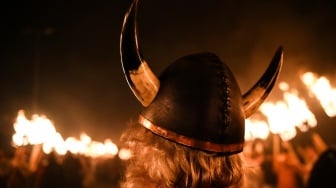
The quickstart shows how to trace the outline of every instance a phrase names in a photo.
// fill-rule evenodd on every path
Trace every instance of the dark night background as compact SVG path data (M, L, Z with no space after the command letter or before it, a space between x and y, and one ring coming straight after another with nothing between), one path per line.
M28 118L34 113L44 114L53 121L56 128L64 137L77 136L83 131L99 142L109 137L116 142L126 123L132 118L136 118L141 106L130 91L122 72L119 51L119 38L124 14L130 4L130 0L91 1L29 0L25 1L12 1L8 4L2 4L0 10L0 123L1 142L5 143L13 132L12 125L19 109L24 109ZM181 56L200 51L210 51L215 53L230 66L236 76L243 92L253 85L265 69L279 45L284 46L284 64L280 80L289 82L291 86L298 88L303 96L308 97L307 92L300 82L298 75L304 71L312 71L329 77L335 87L336 69L336 27L336 8L331 1L303 0L262 1L187 0L171 0L167 1L141 0L139 10L139 25L140 43L145 57L157 75L170 63ZM318 126L321 135L333 143L334 118L327 118L314 98L306 98L319 122ZM274 99L280 94L276 88L268 100Z

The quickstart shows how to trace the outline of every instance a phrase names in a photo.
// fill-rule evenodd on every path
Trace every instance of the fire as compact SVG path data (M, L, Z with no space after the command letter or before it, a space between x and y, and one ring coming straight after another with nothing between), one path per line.
M246 121L246 131L245 138L249 140L257 138L263 138L259 135L262 134L267 135L267 131L265 125L266 123L268 126L268 130L274 134L279 134L282 139L286 141L295 137L297 133L297 128L301 131L306 131L310 128L313 128L317 126L317 121L315 116L309 108L305 100L299 97L299 93L296 89L291 89L288 83L282 81L279 85L280 90L283 91L283 99L275 102L265 102L260 108L261 113L266 117L267 121L260 120L252 117ZM319 101L326 114L330 117L336 116L336 89L332 87L329 80L323 76L319 77L315 74L311 72L306 72L300 77L303 82ZM258 124L262 124L263 130L259 130L261 126Z
M269 133L270 132L268 127L267 122L261 120L253 119L246 119L245 122L245 139L248 140L252 140L258 138L262 139L266 139L268 137Z
M314 114L310 110L307 104L304 99L300 98L298 95L298 91L294 89L290 89L287 83L283 82L280 85L280 89L283 90L283 101L278 101L274 103L269 102L264 104L260 107L260 111L267 117L270 129L271 132L275 134L279 134L282 139L286 141L291 139L295 137L296 133L296 128L298 128L302 131L307 131L308 127L309 128L315 127L317 125L317 121Z
M128 159L132 158L132 153L129 149L125 148L121 148L118 154L119 158L123 160L130 160Z
M14 125L15 134L13 136L13 141L15 145L25 145L32 144L30 145L41 144L47 142L54 138L54 137L57 133L51 121L44 116L33 115L31 120L27 120L22 110L18 111L18 116Z
M55 150L58 154L63 155L67 152L93 157L106 156L114 156L118 154L120 158L126 159L132 157L130 151L122 149L119 151L118 147L110 140L106 139L103 143L92 140L90 136L84 133L81 134L79 139L72 137L64 139L61 134L57 132L53 124L46 116L33 114L31 121L25 117L24 112L20 110L14 125L15 133L12 138L13 142L16 146L35 145L41 145L45 154ZM291 88L287 82L280 82L278 86L283 93L283 99L273 102L266 102L262 104L259 110L263 117L253 116L245 121L245 140L253 140L257 138L266 139L270 133L279 135L283 141L288 141L296 136L297 130L304 131L317 126L317 121L314 115L309 108L305 100L299 96L299 92ZM316 97L320 102L327 115L330 117L336 116L336 89L331 87L329 80L325 77L317 77L315 73L307 72L300 77L303 82Z
M297 133L296 128L300 129L302 131L306 131L310 128L317 126L317 121L314 114L310 110L305 100L298 96L298 91L294 89L290 89L289 85L285 82L280 82L279 87L283 92L283 100L278 101L274 102L265 102L262 106L261 104L260 110L267 120L268 127L270 132L274 134L279 134L282 140L286 141L291 139L295 137ZM248 127L253 126L253 129L257 130L255 122L253 125L248 125ZM253 121L259 122L254 119Z
M80 140L74 137L70 137L63 139L62 135L58 132L52 122L46 116L34 114L31 120L28 120L25 115L23 110L19 110L17 118L14 127L15 132L12 138L13 143L15 146L36 145L41 145L43 152L47 154L54 151L60 155L63 155L69 152L76 154L79 154L91 157L114 157L118 152L118 148L110 139L106 139L103 143L96 141L92 140L91 137L84 133L80 134Z
M306 72L300 77L303 82L307 87L316 97L319 101L322 107L326 113L329 117L334 117L336 114L336 89L331 86L330 82L327 78L323 76L319 77L315 74L311 72Z

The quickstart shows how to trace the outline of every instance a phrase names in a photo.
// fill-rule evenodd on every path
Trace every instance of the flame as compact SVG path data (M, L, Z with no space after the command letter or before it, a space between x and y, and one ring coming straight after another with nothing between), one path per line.
M315 96L319 101L322 107L326 113L329 117L334 117L336 114L336 89L331 86L330 82L327 78L323 76L319 77L315 74L311 72L306 72L300 77L303 82L307 87Z
M91 157L111 157L115 156L118 152L118 148L110 139L106 139L103 143L96 141L92 140L91 137L84 133L80 134L80 140L74 137L70 137L63 139L62 135L58 132L53 124L46 116L34 114L31 120L28 120L25 115L23 110L19 110L17 118L14 127L15 132L12 138L13 143L15 146L36 145L41 144L43 152L47 154L54 151L60 155L64 155L68 152L75 154L79 154Z
M305 100L298 96L298 91L294 89L289 90L291 89L285 81L279 84L280 89L283 90L283 100L272 103L273 102L267 102L263 104L260 108L260 110L267 118L271 132L275 134L279 134L282 140L286 141L291 139L295 137L296 133L297 133L296 128L300 129L302 131L306 131L310 128L317 126L317 121L314 114L310 110Z
M266 139L268 137L269 133L270 132L266 121L264 121L256 119L246 119L245 122L245 139L248 140L252 140L258 138L262 139Z
M301 131L306 131L310 128L317 126L317 121L314 114L310 110L305 100L299 97L298 91L294 89L290 89L289 83L284 82L280 82L279 85L280 90L284 92L283 95L283 99L278 101L272 102L266 102L261 105L259 111L267 118L267 123L264 121L256 119L251 119L248 121L246 121L246 131L245 138L248 140L256 138L264 138L259 135L264 133L263 137L268 136L265 124L269 125L268 126L268 130L274 134L279 134L282 140L286 141L291 139L295 137L297 133L297 128ZM263 126L262 130L259 129Z
M15 134L13 136L13 141L15 145L25 145L29 144L33 145L37 144L41 144L48 141L53 138L56 133L57 133L51 121L44 116L33 115L31 121L27 120L22 109L18 112L18 116L14 125Z
M106 139L103 143L92 140L90 136L85 133L81 134L79 139L72 137L64 139L61 134L57 132L52 122L44 115L39 116L35 114L32 116L32 120L28 120L25 116L23 110L19 110L17 118L14 127L15 132L12 138L14 145L19 146L42 144L43 153L48 153L55 151L62 156L68 152L92 157L107 156L114 156L118 154L121 159L128 159L132 156L131 152L125 149L119 150L117 146L110 140ZM280 82L278 86L283 93L283 99L273 102L265 102L261 105L259 110L265 118L261 120L259 117L253 116L245 120L245 140L253 140L257 138L266 139L270 133L279 135L282 140L286 141L295 137L298 129L303 132L309 129L317 126L317 121L314 115L309 108L305 100L299 97L299 92L291 88L287 82ZM331 87L329 80L325 77L317 77L315 73L307 72L300 77L304 83L317 98L328 116L332 117L336 115L336 89Z
M123 160L130 160L128 159L132 158L132 151L131 153L130 149L125 148L121 148L118 154L119 158Z

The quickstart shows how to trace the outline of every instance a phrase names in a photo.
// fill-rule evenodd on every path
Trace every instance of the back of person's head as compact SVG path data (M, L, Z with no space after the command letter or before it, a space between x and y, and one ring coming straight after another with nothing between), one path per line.
M336 187L335 175L336 173L336 147L330 147L330 148L321 154L318 159L315 163L310 174L310 176L307 183L307 188L315 188L332 187Z
M279 75L282 65L282 47L279 47L265 72L255 84L246 92L242 94L238 82L229 67L215 53L202 52L185 55L173 62L157 77L151 69L141 52L141 45L138 40L137 23L138 0L133 0L124 18L120 41L120 52L123 71L130 88L143 107L139 115L137 125L123 135L124 142L129 148L133 156L125 174L126 179L124 187L148 187L149 181L155 187L226 187L240 183L242 171L241 164L238 153L242 152L244 147L245 119L252 115L264 101L270 93ZM138 186L143 182L147 186Z
M196 150L170 141L162 138L154 134L149 130L134 122L130 126L124 133L121 138L122 142L127 144L127 146L132 152L133 157L128 162L124 180L121 183L121 187L129 188L138 187L160 187L164 188L179 187L229 187L233 185L240 187L241 180L243 175L243 168L240 155L223 155Z

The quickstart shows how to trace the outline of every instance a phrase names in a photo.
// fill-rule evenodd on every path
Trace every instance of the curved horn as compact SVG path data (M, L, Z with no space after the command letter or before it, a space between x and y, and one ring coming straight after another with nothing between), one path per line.
M247 118L255 112L264 101L267 97L271 91L278 77L282 66L283 52L283 48L280 46L277 50L270 64L265 72L255 85L243 95L243 107L245 115L245 118Z
M158 79L152 71L146 62L143 58L138 46L137 23L137 18L138 0L134 0L131 5L129 9L125 15L121 33L120 44L120 51L123 70L127 81L129 86L134 94L141 103L145 107L149 105L155 97L159 89L160 84Z

